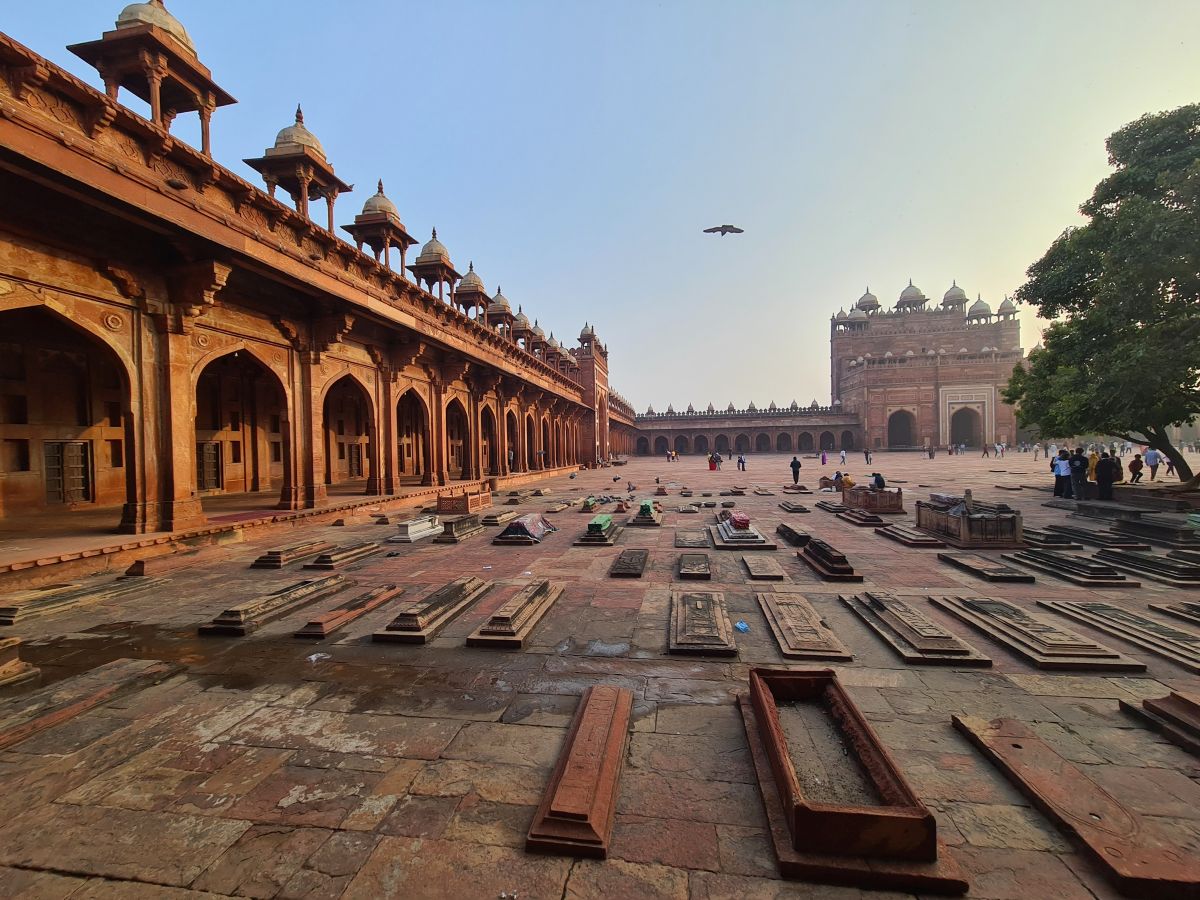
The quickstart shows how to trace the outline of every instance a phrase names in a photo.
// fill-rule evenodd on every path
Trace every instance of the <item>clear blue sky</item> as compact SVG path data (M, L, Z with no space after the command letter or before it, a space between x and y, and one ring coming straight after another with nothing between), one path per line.
M471 259L491 292L497 286L557 337L574 339L586 319L608 343L613 384L639 408L828 400L828 316L870 287L889 306L909 278L937 300L953 280L996 305L1064 227L1081 221L1076 208L1107 170L1103 140L1138 115L1200 100L1200 2L1154 2L779 2L488 0L430 3L168 0L218 82L241 102L214 117L214 151L220 162L257 181L240 159L259 154L290 119L298 100L341 177L358 188L339 202L339 223L349 222L382 176L410 231L424 239L434 225L462 271ZM122 4L60 0L6 9L0 29L97 85L96 73L62 48L110 29ZM729 221L747 233L723 238L701 234L701 228ZM1024 344L1037 342L1037 321L1025 311ZM195 141L193 115L177 121L176 133Z

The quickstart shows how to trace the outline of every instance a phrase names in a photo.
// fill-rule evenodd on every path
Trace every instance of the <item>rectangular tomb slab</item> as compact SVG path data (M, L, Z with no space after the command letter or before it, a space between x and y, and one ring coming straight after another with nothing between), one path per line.
M786 575L783 569L775 559L769 556L755 555L743 555L742 561L750 579L758 581L781 581L786 580Z
M1076 526L1064 525L1048 525L1046 531L1085 545L1103 548L1111 548L1146 551L1150 550L1149 545L1128 536Z
M1145 515L1137 519L1116 521L1113 525L1113 531L1132 536L1153 544L1170 548L1200 550L1200 539L1194 527L1159 515Z
M1121 570L1137 574L1154 581L1182 588L1193 588L1200 587L1200 564L1190 562L1152 553L1110 548L1106 548L1097 552L1095 556L1097 560Z
M622 551L614 561L609 570L609 576L616 578L641 578L648 562L649 550L645 549L628 549Z
M963 552L941 552L936 555L940 560L990 582L1021 583L1034 583L1035 576L978 554Z
M1195 755L1200 756L1200 696L1173 692L1165 697L1144 699L1140 705L1124 700L1120 701L1121 709L1162 735L1169 741Z
M268 550L251 563L250 569L280 569L291 563L333 550L336 546L327 541L310 541L284 548Z
M837 514L837 518L859 527L880 527L884 526L885 522L883 518L873 512L859 508L851 508Z
M485 526L492 527L503 526L517 518L519 514L513 510L496 510L484 515L481 519L481 523Z
M711 567L709 558L706 553L681 553L678 560L678 578L685 580L711 580Z
M621 773L625 756L633 699L631 690L608 685L594 685L585 691L568 732L561 752L527 835L525 850L603 859L607 857L613 827Z
M1067 834L1076 839L1122 895L1150 900L1171 900L1200 897L1200 858L1187 848L1176 845L1148 819L1142 817L1133 806L1127 806L1049 746L1025 724L1012 719L985 719L956 715L951 717L955 728L976 746L1039 810Z
M1036 615L1010 601L990 598L930 597L931 602L1007 648L1039 668L1054 670L1087 670L1136 672L1145 671L1145 665L1089 638L1058 626L1045 617Z
M437 515L430 514L420 516L397 523L397 534L387 539L387 543L413 543L438 534L442 529Z
M336 606L332 609L311 619L292 636L297 638L322 639L386 603L390 602L404 593L404 589L394 584L384 584L373 588Z
M738 698L780 872L783 877L866 888L925 894L962 894L969 886L953 858L937 836L937 820L916 795L832 670L791 671L753 668L750 672L750 691Z
M826 542L813 538L796 555L824 580L850 582L863 582L863 576L855 572L845 556Z
M719 592L672 592L671 599L670 625L668 653L722 656L737 656L737 649L723 594Z
M831 500L821 500L816 502L815 506L824 511L834 513L842 513L847 511L847 507L840 502Z
M725 520L716 525L708 526L708 531L716 550L741 550L774 551L779 547L776 543L768 539L754 527L737 528L732 525L729 520Z
M1024 527L1024 535L1026 542L1035 547L1060 550L1080 550L1084 548L1068 535L1055 532L1047 528Z
M791 659L804 659L848 662L853 659L853 654L843 645L806 598L797 594L764 593L756 593L756 599L774 635L782 656Z
M4 595L0 611L0 625L16 625L71 609L78 606L96 604L159 588L169 583L169 579L138 577L126 577L87 585L71 584L60 587L32 589Z
M1133 644L1175 663L1193 673L1200 673L1200 633L1193 632L1107 602L1089 600L1085 601L1038 601L1038 605L1059 613Z
M991 667L992 660L942 626L936 623L914 606L890 593L877 591L854 595L842 595L838 598L861 619L908 664L949 665L956 666Z
M476 514L469 514L442 519L443 532L434 538L434 543L448 543L452 544L459 543L481 532L483 528L480 516Z
M323 578L316 578L300 581L266 594L260 595L246 602L226 609L210 623L202 626L197 630L201 636L245 636L255 631L263 625L306 605L341 590L351 583L343 575L331 575Z
M703 530L677 530L674 539L674 547L684 549L709 549L710 545L708 532Z
M1150 609L1190 623L1196 626L1200 626L1200 602L1194 601L1181 601L1167 604L1150 604Z
M789 513L796 514L808 513L810 512L807 506L791 501L784 501L778 504L779 508Z
M384 629L374 632L372 636L373 641L380 642L424 644L433 638L444 626L491 589L493 583L471 576L464 576L449 583L420 599L408 603Z
M1004 559L1081 586L1136 588L1142 586L1113 567L1097 560L1051 549L1033 548L1028 550L1002 555Z
M782 538L789 544L796 547L804 547L811 539L811 535L807 532L795 528L787 523L780 523L776 529L776 534Z
M332 570L358 561L379 552L382 548L377 542L363 542L355 544L336 547L320 554L311 562L304 565L303 569L316 570Z
M874 529L876 533L909 547L933 549L947 547L946 543L940 539L911 526L899 524L892 524Z
M574 542L573 546L592 546L611 547L623 531L621 526L616 525L611 514L601 514L595 516L588 524L587 529L581 537Z
M467 646L503 649L520 649L546 613L563 591L563 585L546 580L530 583L508 601L466 639Z

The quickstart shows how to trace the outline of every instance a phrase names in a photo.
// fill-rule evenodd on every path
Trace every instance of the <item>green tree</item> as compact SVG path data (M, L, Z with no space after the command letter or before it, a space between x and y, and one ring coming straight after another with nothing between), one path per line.
M1006 402L1016 405L1020 424L1048 435L1109 434L1154 447L1173 460L1183 480L1192 478L1190 467L1168 437L1169 427L1191 423L1200 413L1200 105L1189 105L1170 112L1145 116L1112 134L1106 143L1113 171L1080 208L1088 223L1064 232L1027 272L1028 282L1018 290L1016 298L1037 308L1042 317L1058 320L1045 332L1043 348L1030 354L1028 368L1017 366L1003 395Z

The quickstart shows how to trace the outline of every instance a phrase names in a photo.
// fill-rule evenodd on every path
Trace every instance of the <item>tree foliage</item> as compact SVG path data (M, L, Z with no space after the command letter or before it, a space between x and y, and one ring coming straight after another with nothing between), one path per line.
M1189 467L1169 440L1167 428L1192 422L1200 412L1200 105L1189 105L1170 112L1145 116L1112 134L1106 143L1113 172L1099 184L1080 210L1089 221L1083 226L1065 231L1027 272L1028 282L1017 291L1017 299L1037 308L1042 317L1058 320L1044 334L1044 348L1031 353L1027 368L1016 367L1003 398L1018 407L1018 422L1048 435L1110 434L1157 447L1174 460L1184 478L1192 476Z

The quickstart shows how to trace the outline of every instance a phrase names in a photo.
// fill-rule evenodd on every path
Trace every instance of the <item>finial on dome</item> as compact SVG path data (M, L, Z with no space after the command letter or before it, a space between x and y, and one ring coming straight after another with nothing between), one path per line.
M295 123L298 125L304 125L304 117L301 106L298 102L295 117Z
M437 236L436 227L432 227L432 239L437 239Z
M957 287L956 279L952 279L952 287Z
M474 271L473 266L473 262L472 260L469 264L469 272L473 272Z
M382 196L384 193L384 185L382 179L379 179L377 189L377 193Z
M913 286L913 282L910 276L909 282L909 286Z

